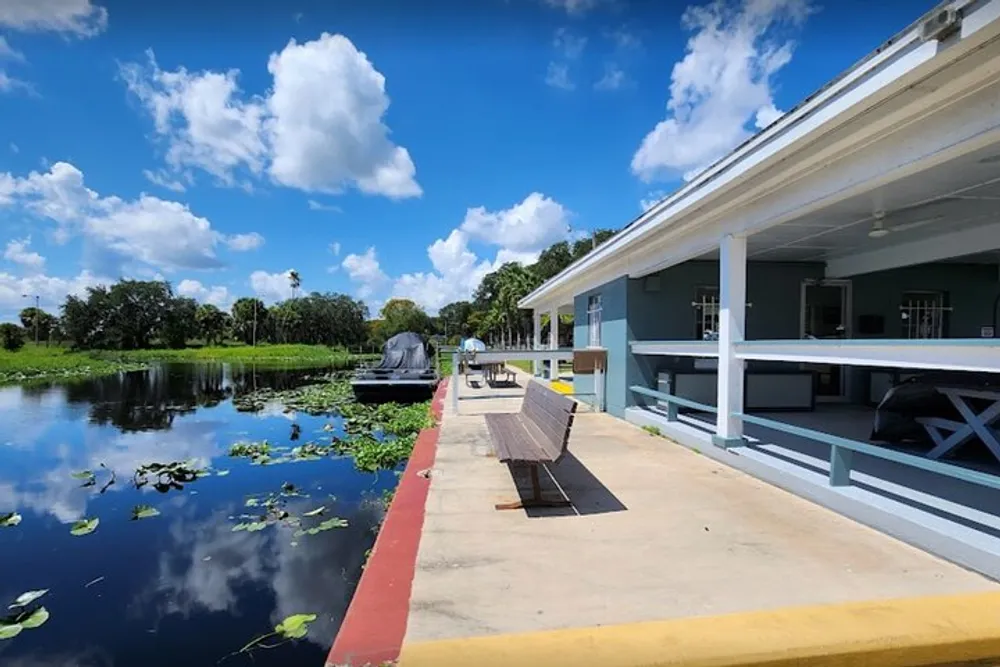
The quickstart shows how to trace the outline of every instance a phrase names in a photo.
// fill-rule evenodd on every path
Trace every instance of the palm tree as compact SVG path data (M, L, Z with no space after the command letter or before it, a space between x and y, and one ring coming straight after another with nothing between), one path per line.
M292 291L293 298L295 298L297 294L297 290L301 287L301 281L299 273L294 269L288 271L288 277Z

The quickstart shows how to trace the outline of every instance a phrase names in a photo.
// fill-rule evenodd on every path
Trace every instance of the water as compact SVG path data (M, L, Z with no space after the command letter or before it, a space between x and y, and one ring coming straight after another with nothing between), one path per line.
M332 419L285 413L276 405L255 414L235 411L231 397L255 387L289 388L303 383L310 371L260 371L223 365L179 364L65 385L0 388L0 513L18 511L24 518L18 527L0 528L0 612L23 591L51 589L40 601L52 615L46 624L0 642L0 665L7 667L143 667L210 666L293 614L310 613L319 616L303 640L226 658L222 665L322 666L353 593L382 512L378 499L397 482L393 471L364 475L344 457L260 467L226 455L230 443L266 439L277 445L301 444L315 437ZM280 491L284 482L292 483L310 497L287 499L293 516L325 504L325 518L340 516L349 527L293 538L294 528L277 524L259 532L232 532L249 495ZM230 470L227 476L212 475L164 494L131 483L134 470L144 463L196 459L215 470ZM69 524L84 517L100 517L98 530L86 536L71 536ZM141 504L153 505L162 515L137 521L129 520L133 506ZM85 489L70 474L82 470L95 470L98 484ZM101 464L116 473L116 483L99 493L110 475ZM297 444L290 441L293 422L302 428Z

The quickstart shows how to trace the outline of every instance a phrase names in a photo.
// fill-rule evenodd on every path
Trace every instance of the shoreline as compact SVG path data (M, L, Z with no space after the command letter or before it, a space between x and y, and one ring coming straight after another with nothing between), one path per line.
M372 359L378 355L353 353L322 346L293 344L285 345L192 347L181 349L158 349L127 351L97 350L72 351L62 347L28 346L16 352L0 351L0 386L29 385L34 383L84 380L129 371L144 370L156 363L228 363L283 366L306 368L315 367L349 368L360 362Z

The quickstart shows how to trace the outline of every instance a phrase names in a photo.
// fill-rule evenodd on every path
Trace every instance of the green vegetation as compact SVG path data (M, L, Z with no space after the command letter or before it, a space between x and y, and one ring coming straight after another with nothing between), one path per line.
M257 637L249 642L239 650L223 658L220 662L230 657L246 653L252 655L252 651L258 648L271 649L293 640L304 638L308 632L309 625L317 619L317 614L296 614L286 618L275 627L274 631ZM264 644L263 641L271 639L278 639L282 640L274 644Z
M283 391L263 389L235 398L234 403L239 410L254 411L262 409L266 404L276 402L283 404L287 409L315 415L334 414L342 417L346 438L331 436L327 442L309 442L288 451L274 447L268 442L239 442L231 445L229 456L249 458L253 464L268 465L319 458L330 455L351 455L358 469L366 472L394 468L409 457L419 432L432 423L427 402L404 405L395 403L367 404L355 402L349 383L341 378L332 381Z
M352 354L341 348L333 348L322 345L294 344L281 344L253 346L238 344L237 345L202 347L191 347L180 349L152 349L121 351L95 351L90 354L97 359L127 362L149 363L161 361L190 362L204 361L265 363L269 362L294 364L300 362L305 365L326 366L338 368L348 368L353 366L358 359L370 356Z
M510 366L517 368L529 374L533 372L533 362L529 360L512 360L505 363Z
M20 595L6 608L13 611L8 615L0 618L0 640L12 639L24 630L38 628L46 622L50 616L46 608L42 606L30 606L48 592L47 588L42 590L29 591Z
M0 350L0 384L52 379L67 379L111 374L123 371L141 369L145 365L112 360L100 359L83 352L74 352L58 346L47 347L30 344L15 352Z
M664 437L661 431L658 427L649 425L644 425L640 428L648 433L653 436Z
M23 334L20 328L13 324L8 323L0 324L0 344L6 352L15 352L21 349L25 343Z
M71 525L70 533L74 536L82 536L87 535L95 531L100 523L100 519L96 517L91 518L85 518L75 522Z

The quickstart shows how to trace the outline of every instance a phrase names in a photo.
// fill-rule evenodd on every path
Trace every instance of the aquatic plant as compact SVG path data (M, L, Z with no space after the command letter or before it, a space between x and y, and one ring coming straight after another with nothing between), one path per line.
M16 512L12 512L8 513L0 513L0 527L14 527L20 524L22 520L22 516Z
M270 458L272 447L269 442L265 441L255 442L241 441L231 445L228 454L232 457L250 458L252 462L257 464L266 463Z
M43 589L39 590L34 590L23 593L16 598L8 607L8 609L14 609L20 607L25 607L39 599L48 593L50 589Z
M381 404L366 404L357 402L346 379L338 377L331 381L284 391L265 389L247 394L234 400L243 409L258 409L269 403L280 402L288 411L301 411L316 415L321 414L339 415L347 438L332 437L328 443L310 442L295 448L288 455L273 457L269 443L237 443L230 448L230 456L249 457L254 463L271 464L305 460L313 460L333 454L352 456L358 469L365 472L396 468L410 456L418 432L432 424L427 402L412 404L385 403ZM328 426L327 431L332 431L334 427ZM293 427L293 436L298 434Z
M245 502L246 508L259 508L263 511L258 514L244 514L234 517L241 520L231 528L232 532L257 532L278 523L297 529L294 535L296 538L306 535L314 535L327 530L348 526L346 520L334 517L309 527L303 527L303 519L316 519L326 512L326 506L320 506L296 516L287 509L288 498L307 498L294 484L284 482L279 492L272 492L267 494L248 497Z
M193 461L175 461L168 463L155 462L142 465L135 472L133 478L134 485L139 489L149 483L157 492L166 493L172 489L183 490L183 484L189 483L209 474L206 469L196 467Z
M70 533L75 536L83 536L94 532L100 523L100 519L96 517L91 518L85 518L73 523L71 527Z
M32 629L37 628L44 624L50 617L49 613L45 607L41 606L33 609L23 609L10 615L0 618L0 640L10 639L16 636L26 629Z
M249 642L239 650L224 657L220 662L232 656L249 653L256 648L272 649L293 640L304 638L308 632L309 625L317 619L317 614L296 614L286 618L275 626L274 631L257 637ZM262 643L272 638L281 638L282 640L275 644L266 644Z
M160 512L156 509L148 505L137 505L132 508L131 520L138 520L155 517L160 515Z

